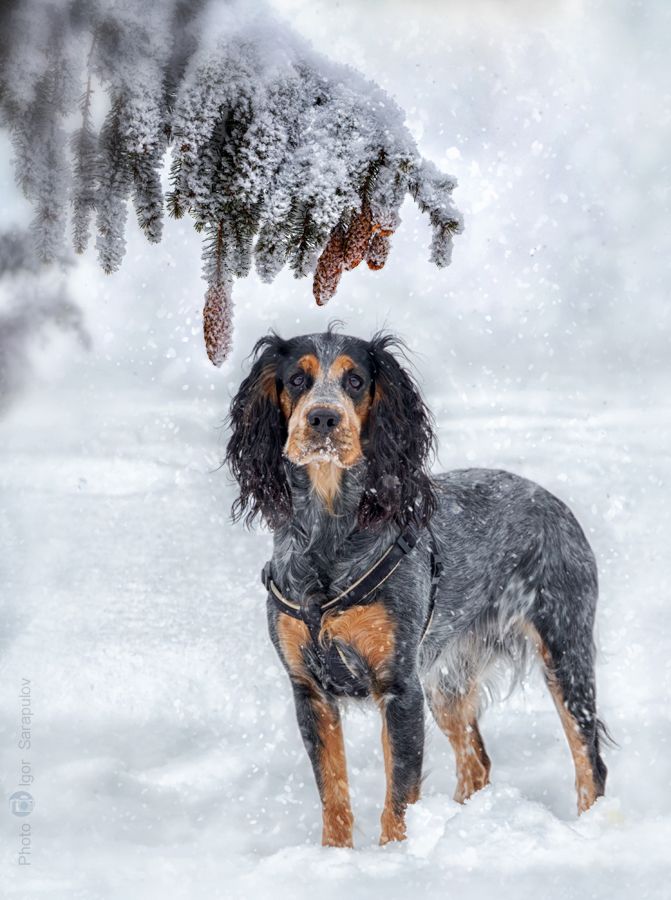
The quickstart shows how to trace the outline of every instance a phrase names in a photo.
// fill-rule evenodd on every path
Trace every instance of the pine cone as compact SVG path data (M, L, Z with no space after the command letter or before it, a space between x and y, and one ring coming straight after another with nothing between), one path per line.
M228 356L231 348L232 338L232 302L231 285L224 283L215 283L208 288L203 313L203 325L206 350L210 361L216 366L220 366Z
M318 260L313 281L313 294L318 306L325 306L336 292L343 271L344 241L342 229L337 227L333 232Z
M353 217L345 236L344 255L344 266L345 270L351 270L360 264L365 257L371 235L371 217L369 207L365 206L359 214Z
M394 234L395 229L388 227L383 227L383 225L379 223L372 223L371 226L371 234L379 234L384 237L389 237Z
M373 235L370 241L366 255L366 259L368 267L373 270L378 270L383 268L387 259L390 249L390 244L389 235L385 232L377 230Z

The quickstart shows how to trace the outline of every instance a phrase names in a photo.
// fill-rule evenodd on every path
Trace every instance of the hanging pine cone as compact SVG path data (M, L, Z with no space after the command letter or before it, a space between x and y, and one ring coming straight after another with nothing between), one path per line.
M232 296L230 283L215 283L208 288L203 313L203 325L206 350L210 361L216 366L220 366L228 356L231 348L232 338Z
M385 237L389 237L394 234L396 229L391 227L387 224L383 224L381 221L377 221L371 223L371 231L373 234L378 233Z
M342 229L338 226L333 232L318 260L313 281L313 294L318 306L325 306L336 292L343 271L344 253L344 239Z
M366 259L369 269L376 270L382 269L384 266L390 251L390 241L389 236L392 232L378 230L373 235L369 243L366 255Z
M372 231L370 208L366 205L359 214L353 217L345 236L344 259L344 266L345 270L351 270L360 264L365 257Z

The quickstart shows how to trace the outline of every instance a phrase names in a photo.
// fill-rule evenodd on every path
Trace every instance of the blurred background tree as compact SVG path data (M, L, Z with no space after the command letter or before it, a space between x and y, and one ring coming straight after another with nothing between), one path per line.
M31 367L31 352L43 345L55 332L70 333L84 347L90 347L90 339L83 322L81 312L69 295L65 282L58 271L71 266L72 255L60 255L50 264L45 264L38 259L29 233L24 231L0 232L0 415L26 383Z

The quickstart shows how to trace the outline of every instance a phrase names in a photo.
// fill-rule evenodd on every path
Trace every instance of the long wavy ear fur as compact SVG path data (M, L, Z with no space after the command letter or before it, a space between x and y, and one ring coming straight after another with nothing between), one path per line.
M291 509L290 490L283 462L282 451L286 438L286 424L279 405L277 374L277 363L284 346L283 340L274 334L260 339L255 346L252 355L255 361L249 375L245 378L231 404L228 420L232 433L227 448L225 460L238 483L240 492L232 508L233 520L244 519L249 526L260 513L272 529L287 519Z
M367 473L363 496L359 510L359 522L362 527L371 527L387 521L394 521L400 525L410 520L419 525L427 525L436 506L435 492L427 469L435 444L432 417L408 371L401 365L391 349L404 350L402 342L392 335L381 333L374 336L369 345L369 352L374 374L374 393L367 426L365 453L367 461Z

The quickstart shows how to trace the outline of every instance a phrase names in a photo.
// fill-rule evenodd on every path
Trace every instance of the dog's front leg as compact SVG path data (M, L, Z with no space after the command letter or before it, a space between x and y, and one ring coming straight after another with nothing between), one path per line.
M292 681L299 727L313 767L322 805L323 823L322 842L323 846L353 847L353 818L350 801L344 743L339 711L335 702L317 689L302 682Z
M424 739L424 721L423 694L419 680L416 675L403 688L384 698L381 708L383 721L382 740L387 787L384 807L381 818L381 832L380 843L385 844L394 840L403 840L406 836L405 813L408 804L416 802L419 798L422 770Z

